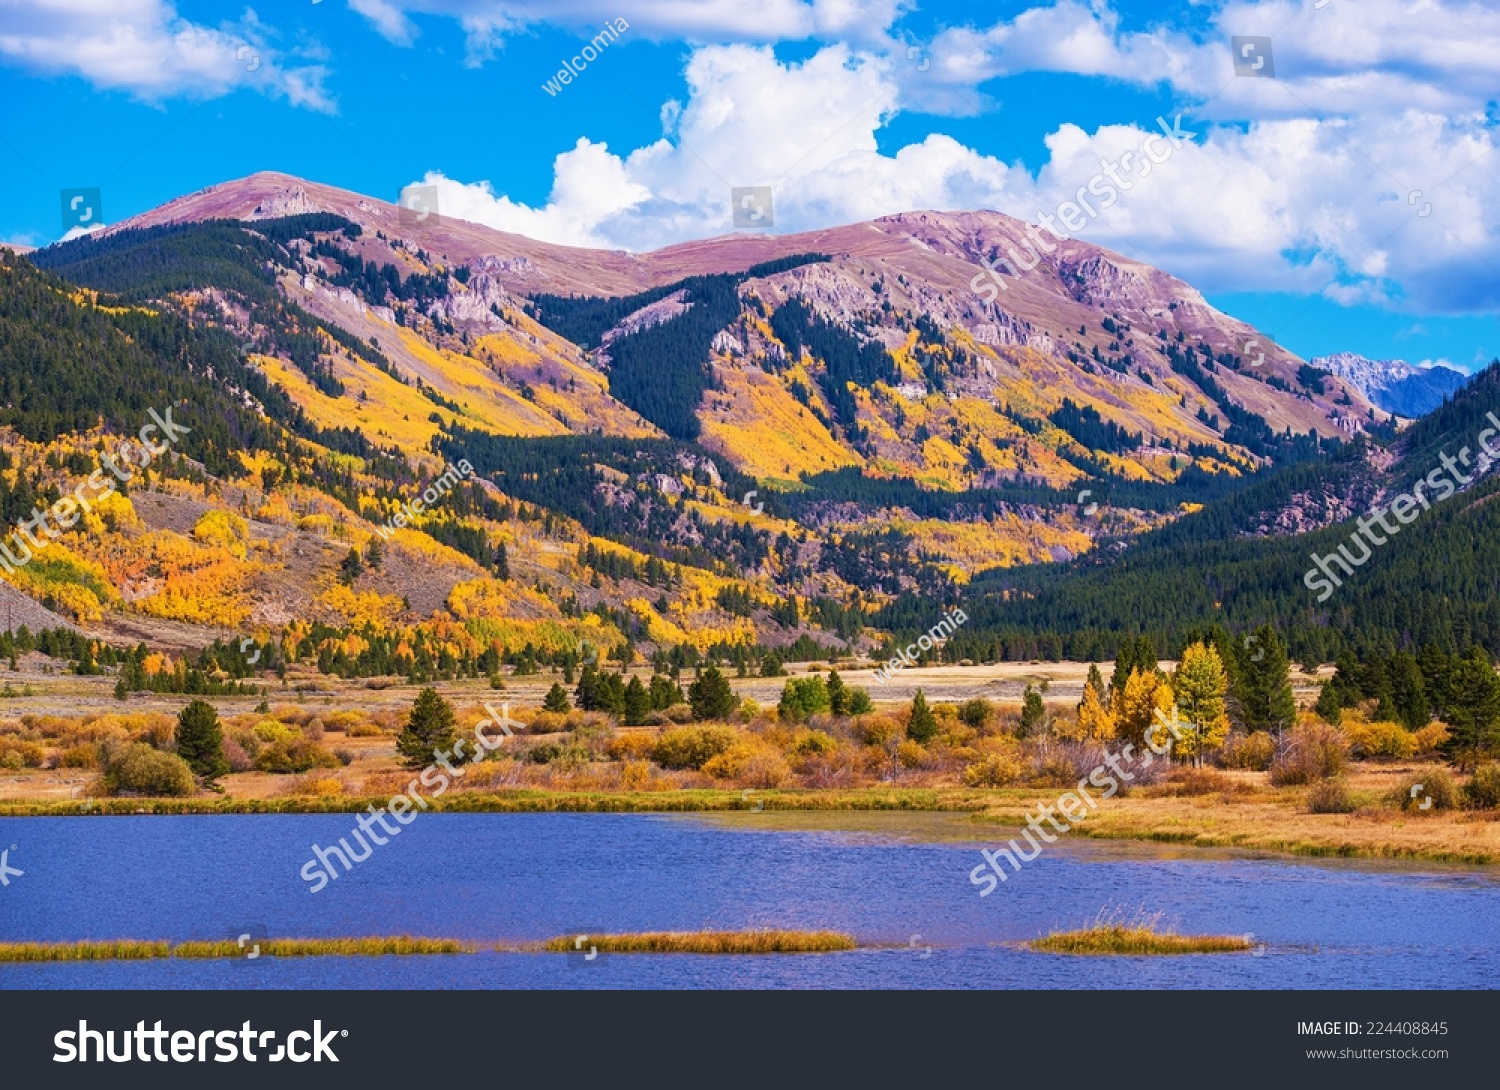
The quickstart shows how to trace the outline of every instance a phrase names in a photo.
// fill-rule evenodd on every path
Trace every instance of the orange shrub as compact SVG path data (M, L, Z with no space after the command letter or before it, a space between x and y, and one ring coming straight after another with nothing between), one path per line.
M609 742L605 752L611 759L631 763L649 759L655 740L651 733L643 731L626 731L618 734Z

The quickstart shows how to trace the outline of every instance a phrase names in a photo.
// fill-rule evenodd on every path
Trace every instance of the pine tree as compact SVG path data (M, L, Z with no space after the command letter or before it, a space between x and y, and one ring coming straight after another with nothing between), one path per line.
M574 696L577 707L584 711L593 711L598 709L598 695L599 677L597 669L592 663L586 663L582 668Z
M605 672L601 672L598 676L595 700L597 710L619 719L623 718L625 711L625 684L620 675Z
M566 691L561 684L554 682L546 695L543 705L545 711L557 713L565 713L571 709L571 703Z
M738 704L730 683L715 666L707 666L690 687L688 695L696 720L716 720L728 718Z
M1424 687L1431 713L1437 718L1445 719L1446 706L1450 691L1449 678L1453 663L1451 658L1439 647L1433 644L1426 644L1421 650L1419 657L1419 667L1423 675Z
M920 744L925 744L936 736L938 728L936 718L929 706L922 689L918 688L913 698L906 731L908 738Z
M1389 699L1381 705L1388 710L1378 714L1381 719L1393 719L1413 731L1419 730L1429 722L1430 711L1425 689L1425 682L1416 658L1407 652L1397 652L1391 659L1387 674L1389 682Z
M652 677L649 686L649 693L652 710L663 710L676 704L685 703L686 697L681 687L666 675L657 674Z
M210 786L221 776L229 773L230 767L224 752L222 730L213 705L201 700L193 700L179 714L174 736L176 752L205 784Z
M1158 659L1154 643L1149 635L1142 635L1138 637L1125 637L1116 658L1115 666L1110 685L1110 699L1117 702L1122 696L1125 684L1133 671L1154 672L1158 669Z
M357 548L352 547L339 566L340 581L351 586L363 571L363 563Z
M96 664L91 641L84 641L78 659L73 672L80 676L89 676L96 675L102 672Z
M1044 721L1046 712L1041 694L1029 683L1025 688L1019 725L1018 736L1024 738L1033 733Z
M1296 706L1289 678L1289 662L1285 645L1276 630L1269 625L1263 625L1251 635L1241 659L1241 682L1239 701L1242 723L1247 731L1268 731L1278 733L1295 725Z
M826 685L829 697L829 710L833 715L840 716L847 714L848 708L849 691L836 671L831 669L828 675Z
M1448 680L1449 694L1446 718L1450 734L1443 748L1461 769L1467 771L1500 746L1500 682L1486 652L1476 645L1468 658L1456 660L1450 668Z
M1342 719L1343 709L1343 703L1337 679L1333 678L1324 683L1320 688L1319 694L1314 711L1332 726L1338 726Z
M378 536L372 536L368 542L364 556L364 563L373 570L378 571L382 568L383 555Z
M424 688L415 700L404 729L398 738L396 747L409 769L421 769L431 764L438 752L451 750L456 740L454 710L433 688Z
M647 689L642 683L639 677L632 677L624 692L624 706L623 723L628 726L644 726L651 709L651 699Z
M505 545L502 541L497 547L495 554L493 568L497 579L504 581L511 579L508 561L508 553Z
M1107 693L1102 676L1096 663L1091 663L1085 686L1085 697L1089 691L1093 692L1101 703L1106 699ZM1081 709L1084 702L1080 701L1079 709Z

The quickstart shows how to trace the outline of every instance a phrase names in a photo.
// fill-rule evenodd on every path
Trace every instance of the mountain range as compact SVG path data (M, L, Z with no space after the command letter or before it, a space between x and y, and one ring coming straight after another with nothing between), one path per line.
M1381 493L1411 444L1379 400L1411 375L1301 360L1159 269L995 212L914 212L799 235L739 234L638 254L559 246L270 172L202 190L77 240L0 259L0 424L13 433L0 474L0 515L11 521L70 492L115 435L134 431L149 410L172 408L192 431L169 456L7 579L63 621L110 638L184 652L210 641L261 641L280 658L347 673L470 671L599 648L758 657L873 648L963 599L976 617L951 652L1016 657L1055 651L1095 657L1154 614L1173 634L1184 627L1179 613L1121 614L1111 590L1065 632L1036 603L1139 570L1135 556L1157 555L1152 577L1172 582L1190 553L1321 532ZM389 531L418 495L426 509Z
M1415 366L1401 360L1373 360L1354 353L1345 352L1312 359L1311 365L1350 382L1379 408L1396 416L1413 419L1432 411L1468 381L1469 375L1447 365Z

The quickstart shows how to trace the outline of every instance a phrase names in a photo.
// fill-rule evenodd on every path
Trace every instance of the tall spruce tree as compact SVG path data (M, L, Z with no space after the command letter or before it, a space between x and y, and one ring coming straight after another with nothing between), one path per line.
M709 666L700 671L698 677L689 688L688 696L695 718L699 720L719 720L727 718L738 705L738 701L727 678L714 666Z
M174 734L176 752L206 785L212 785L218 777L229 773L230 767L224 752L222 730L214 706L202 700L193 700L179 714Z
M1296 705L1289 677L1290 666L1286 646L1277 631L1271 625L1261 625L1247 640L1241 651L1239 705L1242 726L1248 731L1266 731L1279 733L1296 725Z
M924 745L936 736L938 728L936 719L928 704L922 689L918 688L913 698L906 732L909 739Z
M1415 657L1406 652L1397 652L1391 659L1387 674L1389 684L1388 699L1382 702L1379 718L1393 719L1412 731L1419 730L1430 721L1430 711L1425 689L1425 682Z
M545 696L543 706L545 711L557 713L565 713L571 709L571 704L566 691L560 683L554 682Z
M628 726L641 726L645 724L651 711L651 697L645 685L643 685L639 677L632 677L624 692L624 702L623 723Z
M1500 748L1500 682L1487 652L1476 645L1468 657L1456 661L1450 668L1448 680L1449 694L1446 719L1451 734L1442 748L1462 770L1470 769Z
M405 760L406 766L411 769L421 769L431 764L437 752L451 750L456 740L455 729L455 716L452 706L432 688L424 688L415 700L404 728L397 740L396 750Z
M848 710L849 691L836 671L830 669L826 684L829 697L829 710L832 714L841 716L847 714Z

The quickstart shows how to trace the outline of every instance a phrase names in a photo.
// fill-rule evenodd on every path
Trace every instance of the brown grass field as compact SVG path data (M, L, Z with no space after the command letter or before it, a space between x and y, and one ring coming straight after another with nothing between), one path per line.
M1356 809L1346 814L1309 814L1306 788L1273 788L1264 773L1228 771L1200 775L1174 774L1172 782L1108 799L1068 834L1082 837L1326 857L1408 859L1479 864L1500 863L1500 812L1402 810L1391 801L1404 781L1427 776L1443 767L1430 757L1351 762L1346 781ZM539 783L536 766L512 761L506 770L487 763L432 806L448 812L756 812L763 817L790 812L947 812L971 815L974 840L991 839L1067 789L1061 786L963 787L955 772L891 766L855 783L832 775L820 786L731 786L698 773L650 773L634 783L622 775L625 763L598 764ZM247 771L222 778L223 792L178 799L92 798L96 771L73 767L0 768L0 816L219 813L355 812L383 803L412 777L398 762L392 730L415 696L414 686L307 676L292 678L287 688L272 684L267 700L275 707L331 719L351 710L387 727L360 735L331 727L323 742L348 757L346 766L299 776ZM1009 708L1027 683L1049 682L1048 705L1064 710L1077 700L1089 667L1079 663L1011 663L987 666L901 670L888 686L873 682L868 669L842 669L847 684L869 687L878 713L900 709L920 684L934 705L982 696ZM10 681L18 696L0 696L0 728L27 718L174 715L189 698L138 694L123 702L113 698L111 678L60 675L39 656L28 656ZM437 689L459 709L460 731L484 701L534 709L557 676L506 677L504 691L493 691L484 680L438 683ZM737 692L773 706L784 679L746 679L732 681ZM213 699L222 719L254 720L258 696ZM1306 704L1317 678L1294 672L1298 696ZM654 728L627 728L617 734L649 742ZM809 664L790 668L792 676L809 673Z

